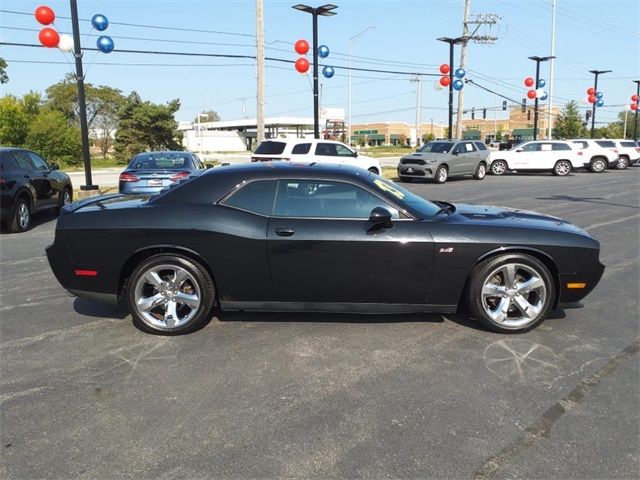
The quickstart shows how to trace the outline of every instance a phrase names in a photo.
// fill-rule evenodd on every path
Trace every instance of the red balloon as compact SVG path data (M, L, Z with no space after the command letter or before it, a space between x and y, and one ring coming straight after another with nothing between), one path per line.
M450 66L447 64L442 64L439 69L441 74L445 75L449 73L450 71ZM446 86L445 84L444 86Z
M51 8L47 6L39 6L34 13L36 20L40 23L44 25L48 25L54 22L55 18L55 14Z
M530 99L535 99L537 94L535 90L529 90L527 93L527 97Z
M295 51L299 54L302 55L306 54L309 50L309 45L307 41L303 39L299 39L301 40L296 41L294 47Z
M53 48L58 46L60 39L59 35L55 29L49 28L45 28L40 31L39 35L39 39L42 45L49 48Z
M595 95L589 95L588 98L588 102L592 104L596 102L596 98Z
M309 62L306 58L302 57L298 59L297 59L295 63L295 68L298 72L302 74L306 73L309 69Z
M634 94L631 98L632 102L638 102L639 99L638 95Z
M630 105L631 110L636 111L638 110L638 104L636 103L634 103Z
M525 86L528 87L532 87L534 84L534 79L531 77L527 77L524 81ZM533 97L528 97L531 98L535 98L535 96Z
M596 92L595 88L591 87L588 89L587 90L587 95L590 96L595 96Z
M449 77L450 76L442 76L439 81L440 85L444 87L450 86L451 80Z

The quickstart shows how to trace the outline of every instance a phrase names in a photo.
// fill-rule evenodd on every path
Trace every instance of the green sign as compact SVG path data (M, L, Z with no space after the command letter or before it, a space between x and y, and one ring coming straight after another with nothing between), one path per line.
M357 135L362 135L377 134L379 130L375 129L371 129L373 130L359 130L352 132Z

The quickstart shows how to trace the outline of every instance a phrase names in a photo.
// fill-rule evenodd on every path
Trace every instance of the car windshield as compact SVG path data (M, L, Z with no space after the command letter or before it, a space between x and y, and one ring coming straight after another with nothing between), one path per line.
M453 143L445 142L429 142L419 149L418 148L418 152L427 153L448 153L452 147Z
M138 170L149 169L177 170L185 168L190 168L189 154L185 153L160 153L156 154L147 154L137 155L130 163L129 168Z
M422 218L427 218L436 215L441 209L439 206L421 197L394 183L378 177L373 180L374 185L379 189L391 195L420 214Z

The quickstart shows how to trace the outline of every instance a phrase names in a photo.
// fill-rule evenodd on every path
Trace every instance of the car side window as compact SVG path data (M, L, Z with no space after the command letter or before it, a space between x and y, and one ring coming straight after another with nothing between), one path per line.
M342 145L336 145L336 151L338 156L343 156L352 157L354 156L354 152Z
M539 149L539 144L533 142L531 143L526 144L522 147L521 148L523 152L529 152L538 151Z
M13 157L19 169L26 171L31 171L36 169L30 157L23 151L13 151Z
M486 145L482 142L474 142L478 150L482 151L487 150L487 149Z
M464 149L466 153L476 151L476 149L473 143L474 142L465 142L464 145Z
M204 165L197 155L193 154L192 157L193 162L196 169L203 169L205 168Z
M463 143L458 143L454 148L452 152L452 153L459 154L464 152L464 148Z
M549 151L556 150L553 148L553 144L549 143L541 143L540 142L538 151Z
M571 150L571 148L568 144L562 143L556 143L552 144L552 150L554 151Z
M276 180L259 180L247 183L220 202L221 204L261 215L271 215L273 207L274 199L276 188Z
M311 143L302 143L294 146L291 153L295 155L301 155L308 154L311 148Z
M45 171L49 171L50 169L49 165L39 156L36 154L32 152L26 152L27 154L30 158L36 170Z
M317 143L315 151L315 155L324 156L337 156L336 148L336 144L326 143Z
M400 218L398 210L394 208L371 192L350 183L342 182L322 181L306 179L302 180L279 180L274 209L274 215L283 217L306 218L337 218L368 219L372 210L376 207L386 208L391 214L393 218Z

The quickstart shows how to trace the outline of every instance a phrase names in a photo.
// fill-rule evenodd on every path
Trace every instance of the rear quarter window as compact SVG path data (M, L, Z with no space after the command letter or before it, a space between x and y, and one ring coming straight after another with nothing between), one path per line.
M474 142L478 150L487 150L487 149L486 145L482 142Z
M583 149L588 147L588 146L587 142L581 141L573 141L575 142L571 142L576 145L580 148Z
M282 154L286 146L286 142L268 141L263 141L256 149L254 153L257 154L275 155Z
M630 141L623 141L625 142L620 142L621 146L624 147L629 148L633 148L635 147L635 143Z
M266 216L272 213L276 187L276 181L272 180L257 180L246 184L231 194L220 202L223 205L237 208L246 211Z
M601 147L606 148L614 148L615 146L614 142L612 141L596 141L595 143Z

